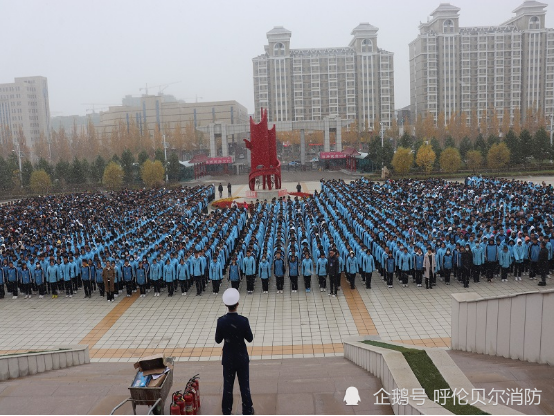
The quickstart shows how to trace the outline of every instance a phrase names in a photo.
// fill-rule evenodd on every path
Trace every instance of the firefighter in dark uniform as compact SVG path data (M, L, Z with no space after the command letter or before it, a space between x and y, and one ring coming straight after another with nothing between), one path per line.
M223 374L224 379L223 384L222 413L226 415L231 414L233 403L233 388L236 374L238 378L242 399L242 412L245 416L254 414L253 405L250 392L249 381L249 358L246 346L245 341L253 342L253 335L247 318L238 314L237 311L240 295L237 289L229 288L224 293L222 298L224 303L228 308L228 313L218 318L217 326L215 336L215 340L218 344L224 341L222 356Z

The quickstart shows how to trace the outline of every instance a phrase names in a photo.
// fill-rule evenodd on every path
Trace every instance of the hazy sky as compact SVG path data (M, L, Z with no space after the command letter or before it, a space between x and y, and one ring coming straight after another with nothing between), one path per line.
M395 107L400 108L409 104L409 77L408 44L418 35L418 26L440 4L440 0L379 1L371 0L281 0L273 2L241 0L222 1L70 0L0 0L0 38L3 44L0 59L0 83L12 82L14 77L40 75L48 77L51 111L53 115L85 114L92 106L83 103L98 103L97 110L107 104L118 105L125 94L140 95L145 84L156 85L177 82L163 91L190 102L198 95L200 101L225 100L234 99L246 106L250 113L254 111L252 58L264 52L266 33L275 26L283 26L292 31L291 48L347 46L351 39L351 30L361 22L368 22L379 28L378 47L394 52L395 78ZM511 11L521 4L524 0L455 0L451 3L461 8L460 21L461 26L478 26L497 25L512 17ZM552 0L542 0L550 5L546 17L547 27L554 27L554 9ZM151 88L148 93L156 93L159 89Z

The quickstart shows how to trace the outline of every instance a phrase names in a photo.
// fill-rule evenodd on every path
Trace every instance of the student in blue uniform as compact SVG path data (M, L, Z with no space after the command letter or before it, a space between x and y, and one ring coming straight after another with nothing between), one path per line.
M59 269L52 257L46 273L47 277L47 281L49 285L52 295L53 300L58 297L58 290L59 273Z
M275 277L276 281L277 294L282 294L284 285L284 277L286 270L286 268L284 260L281 256L281 251L276 251L273 267L273 273Z
M156 258L153 258L152 263L150 270L150 280L152 281L154 288L154 296L159 298L160 294L160 288L161 284L162 272L161 265L158 263Z
M126 295L127 297L131 297L133 288L134 274L133 268L130 263L128 259L126 259L124 265L121 270L123 279L126 289Z
M166 284L168 288L168 297L172 297L173 296L174 288L175 272L173 266L172 267L170 258L167 258L167 259L164 266L163 264L163 280Z
M21 290L25 295L25 299L31 298L32 293L31 286L32 282L32 278L31 271L29 270L26 262L23 262L21 268L19 272L19 281L21 284Z
M302 274L304 279L305 289L307 293L311 293L311 279L313 271L313 263L310 257L308 252L306 252L305 255L304 259L302 261Z
M189 277L189 273L188 264L186 263L184 258L182 258L177 266L177 277L181 290L182 296L186 295L188 290L188 286L187 281Z
M95 271L95 279L97 287L98 288L100 297L104 297L105 289L105 287L103 279L103 268L102 263L99 259L96 264Z
M203 289L203 283L204 269L203 262L200 257L200 253L198 249L195 252L195 257L192 258L191 263L191 269L196 285L197 292L195 296L201 296Z
M444 279L446 285L450 285L450 279L452 271L453 265L453 256L450 250L450 248L447 248L446 252L444 254L441 259L442 263L441 269L443 272Z
M291 289L292 293L296 293L298 289L299 263L294 253L293 253L289 260L288 266L289 272L289 278L291 282Z
M422 282L424 258L425 257L420 247L417 247L415 252L413 264L414 264L414 271L416 283L417 287L422 287Z
M37 287L39 294L39 299L43 299L45 292L45 283L46 279L45 272L42 268L40 261L36 261L35 268L33 272L33 276L34 282Z
M92 282L95 276L94 276L90 266L87 261L88 260L83 260L81 270L81 278L85 293L84 298L91 298L92 292Z
M346 260L346 275L350 284L350 287L353 291L355 288L355 281L356 275L358 271L358 263L353 251L350 251L348 258Z
M326 290L327 270L327 266L328 262L323 251L321 251L320 256L317 260L316 267L316 273L318 277L320 292L325 292Z
M504 245L498 256L498 259L501 270L501 281L503 282L507 282L508 280L507 276L511 265L511 255L510 255L508 246Z
M140 293L140 297L144 298L146 295L147 274L146 270L142 261L141 262L140 261L136 270L136 282L139 287Z
M259 264L259 274L262 284L262 290L264 294L268 294L269 285L269 281L271 273L271 265L267 259L265 254Z
M242 269L243 273L246 277L247 281L247 293L252 294L254 290L254 283L256 275L256 263L254 257L251 250L247 250L247 255L243 260Z
M213 294L218 294L221 283L223 277L222 268L220 263L216 255L214 255L209 267L209 277L212 282L212 286Z
M234 255L231 260L231 262L229 266L229 270L228 279L231 283L232 288L236 289L238 290L240 286L240 267L237 263L237 259Z

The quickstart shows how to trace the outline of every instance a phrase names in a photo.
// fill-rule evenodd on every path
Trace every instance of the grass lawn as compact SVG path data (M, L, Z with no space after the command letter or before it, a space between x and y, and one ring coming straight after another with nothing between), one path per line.
M448 391L447 397L452 397L452 390L430 358L426 351L398 346L376 341L363 341L363 343L374 346L394 350L402 353L430 400L434 400L434 392L439 390ZM458 400L450 400L445 400L444 408L453 413L459 415L488 415L477 407L467 404L460 404Z

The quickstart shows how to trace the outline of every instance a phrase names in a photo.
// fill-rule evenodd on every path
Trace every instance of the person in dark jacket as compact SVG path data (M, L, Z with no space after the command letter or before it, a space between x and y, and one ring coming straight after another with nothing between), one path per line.
M327 265L330 282L330 295L336 297L340 277L339 264L339 259L334 250L330 250L329 253L328 261Z
M548 273L549 267L549 255L548 250L546 247L546 242L542 241L540 245L540 249L538 257L538 269L541 276L541 281L537 284L540 286L546 286L546 277Z
M223 187L221 183L220 182L218 188L219 194L219 198L222 198L223 191Z
M228 309L228 313L218 318L215 336L215 341L219 344L224 341L222 354L223 376L223 385L222 412L225 416L231 414L233 403L233 389L235 376L238 376L242 400L242 412L245 416L254 414L254 410L249 387L249 358L245 342L245 340L249 343L253 341L253 335L247 318L238 314L237 310L239 303L240 296L239 291L233 288L229 288L224 293L222 298L224 303Z
M471 271L473 264L473 255L469 245L466 245L465 250L462 251L463 246L459 248L461 249L462 272L462 281L464 285L464 289L469 287L469 279Z
M227 184L228 194L229 199L232 195L232 186L230 182Z

